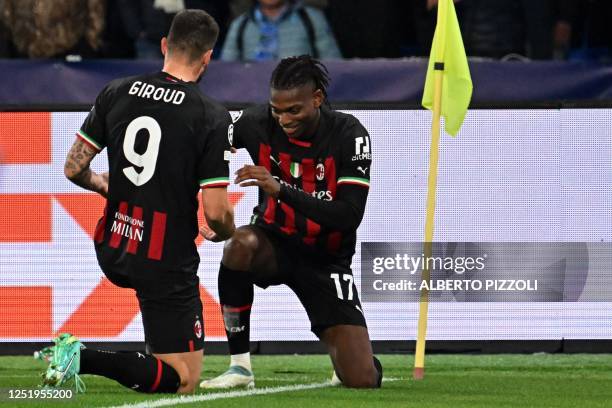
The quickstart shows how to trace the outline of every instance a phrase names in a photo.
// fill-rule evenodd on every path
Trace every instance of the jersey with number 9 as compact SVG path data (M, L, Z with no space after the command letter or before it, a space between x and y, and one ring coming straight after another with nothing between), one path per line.
M198 204L197 195L200 188L223 187L229 185L229 170L226 151L230 149L228 135L231 117L225 108L202 94L195 83L182 81L163 72L116 80L104 87L78 133L79 137L98 150L107 149L110 178L106 210L99 222L94 239L100 264L105 272L124 274L145 273L151 276L165 271L196 272L199 260L194 240L198 234L197 214Z

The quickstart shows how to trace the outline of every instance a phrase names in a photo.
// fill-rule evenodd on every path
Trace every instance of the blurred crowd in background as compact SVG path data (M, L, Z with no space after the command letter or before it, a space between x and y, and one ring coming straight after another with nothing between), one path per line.
M437 0L180 0L0 0L0 58L132 58L151 59L162 58L159 48L160 39L166 34L174 14L185 8L205 9L219 22L221 33L214 55L216 59L228 61L253 61L270 60L307 53L323 59L382 58L397 58L428 55L435 27ZM546 59L612 62L612 0L454 0L467 53L471 57L508 60Z

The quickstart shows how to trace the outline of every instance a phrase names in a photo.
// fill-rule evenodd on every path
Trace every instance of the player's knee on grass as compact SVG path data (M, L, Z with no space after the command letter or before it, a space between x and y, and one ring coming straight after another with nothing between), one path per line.
M344 386L351 388L380 388L379 375L377 368L373 365L366 369L360 369L357 367L352 367L342 371L338 374L341 379Z
M250 269L253 257L257 249L258 243L256 234L249 228L242 227L237 229L231 239L227 240L224 247L222 262L225 266L232 270L247 271Z
M329 354L337 374L344 386L352 388L375 388L379 387L382 376L382 367L377 359L373 356L370 342L366 327L351 325L336 325L323 330L320 335L321 340L327 345Z

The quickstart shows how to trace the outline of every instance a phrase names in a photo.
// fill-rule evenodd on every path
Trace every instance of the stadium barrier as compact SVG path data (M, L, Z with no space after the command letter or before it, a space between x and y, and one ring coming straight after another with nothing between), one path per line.
M579 62L535 61L526 63L515 62L484 61L472 59L469 63L474 85L472 106L495 103L504 106L519 103L545 103L549 101L599 101L600 104L612 98L612 67L608 65ZM160 62L140 60L85 60L80 62L14 60L0 60L0 106L15 106L52 105L57 109L59 105L92 105L98 92L112 79L160 70ZM421 99L427 64L427 59L414 58L401 60L370 60L326 61L332 78L329 89L330 99L336 103L353 101L419 103ZM269 78L275 63L269 62L243 64L213 61L199 85L211 98L228 103L259 103L267 99Z

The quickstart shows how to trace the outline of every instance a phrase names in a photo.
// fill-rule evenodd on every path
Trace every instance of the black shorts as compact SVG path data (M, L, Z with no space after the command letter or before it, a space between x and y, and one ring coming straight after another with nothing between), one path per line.
M367 327L350 265L350 260L342 261L322 256L317 256L301 251L293 245L269 230L256 226L250 226L264 232L269 239L274 249L278 268L278 275L261 279L255 279L254 283L264 289L272 285L285 284L295 293L302 304L310 320L312 332L319 337L324 330L330 327L340 325L355 325Z
M171 273L159 275L154 279L150 277L144 279L109 273L105 273L109 280L119 286L135 289L141 311L147 349L150 353L178 353L194 351L203 349L204 339L204 328L203 309L200 297L199 286L199 279L196 273Z

